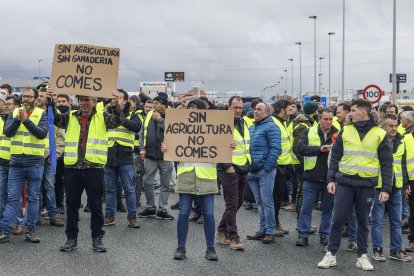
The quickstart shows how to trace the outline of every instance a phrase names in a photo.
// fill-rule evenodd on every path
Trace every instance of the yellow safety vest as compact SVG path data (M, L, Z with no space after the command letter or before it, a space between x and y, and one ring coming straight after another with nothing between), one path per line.
M144 130L143 128L144 143L143 144L145 148L147 144L147 139L148 129L149 123L152 117L153 113L153 111L150 111L145 118L143 126Z
M122 125L114 129L108 129L108 147L113 147L115 144L115 142L122 146L134 148L135 132L129 130L123 126ZM127 119L131 119L131 112L127 118Z
M100 103L99 101L96 105L96 111L99 112L103 112L104 110L104 103L102 100Z
M394 153L393 154L393 173L395 177L395 187L397 188L401 188L403 187L403 183L402 162L402 158L405 151L405 144L404 140L400 141L402 142L398 147L396 152ZM380 175L378 182L378 184L376 188L382 188L382 179Z
M97 164L105 165L107 161L108 136L104 119L103 112L96 112L93 116L90 122L87 136L85 158L89 162ZM79 139L81 130L81 126L78 119L74 114L76 111L72 111L70 114L68 126L66 130L65 144L64 163L66 165L74 165L78 161L79 153Z
M10 151L11 155L16 154L22 154L29 155L40 156L44 157L45 145L45 139L38 139L27 130L23 123L21 123L15 135L11 139L11 149ZM35 125L38 125L40 121L43 114L44 110L36 107L32 112L29 118ZM19 108L16 108L13 113L13 118L18 117Z
M248 128L250 128L254 123L255 119L253 118L251 118L246 115L246 116L243 117L243 119L246 123Z
M290 139L289 133L287 129L286 128L285 123L281 123L278 119L272 116L272 118L275 123L280 129L281 134L281 138L282 154L278 157L277 162L277 164L282 165L287 165L291 164L292 161L291 152L292 145Z
M320 138L318 132L318 125L309 128L308 137L308 145L311 146L316 146L321 147L321 143ZM309 171L315 168L317 160L317 156L304 156L304 171Z
M404 140L406 149L406 163L409 180L412 181L414 180L414 140L413 133L410 132L404 136Z
M141 110L139 110L135 112L139 118L141 122L141 127L143 127L143 123L144 119L142 115L143 113L143 111ZM137 136L134 140L134 146L138 148L139 148L139 139Z
M250 144L250 137L248 128L246 123L245 122L243 123L244 127L244 137L242 136L238 130L238 129L234 128L234 140L236 144L236 148L234 150L233 148L232 157L232 163L236 165L241 166L245 165L248 161L251 165Z
M292 150L291 153L292 160L292 164L295 165L301 164L301 161ZM309 126L305 123L300 123L293 128L295 129L301 125L306 126L304 127L309 128ZM293 149L294 139L293 132L292 133L291 146ZM293 121L291 124L293 125Z
M216 164L212 163L195 163L183 162L179 162L178 166L177 167L177 176L183 173L188 172L195 170L196 177L202 179L217 180L217 173Z
M333 126L337 129L339 130L337 131L341 131L342 128L341 125L338 120L338 117L334 116L336 117L333 117Z
M353 124L344 126L342 135L343 145L343 155L339 164L339 171L345 174L352 175L357 175L363 178L379 177L380 165L377 153L378 147L383 140L386 134L384 130L377 126L375 126L367 133L362 141L354 125Z
M7 160L10 160L10 155L11 139L4 134L4 130L5 122L2 117L1 119L0 117L0 158Z
M402 125L401 123L400 123L397 129L397 132L402 135L404 135L406 131L406 130Z

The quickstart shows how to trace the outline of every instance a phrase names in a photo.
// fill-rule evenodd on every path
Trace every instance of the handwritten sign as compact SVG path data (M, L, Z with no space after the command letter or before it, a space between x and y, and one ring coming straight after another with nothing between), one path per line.
M165 118L164 141L167 147L167 152L164 153L164 159L170 161L193 162L220 163L231 163L232 157L232 150L229 145L233 142L234 111L210 110L178 109L167 109Z
M75 95L80 95L98 97L110 98L113 91L117 89L120 49L80 44L57 44L55 46L50 86L59 93L63 93Z

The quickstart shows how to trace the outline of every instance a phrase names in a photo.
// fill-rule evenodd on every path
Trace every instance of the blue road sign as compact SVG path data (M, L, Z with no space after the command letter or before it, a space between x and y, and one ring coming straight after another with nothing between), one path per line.
M323 96L319 97L321 98L321 102L324 107L327 107L327 97ZM312 96L305 96L304 99L304 103L309 102L311 97Z
M396 74L397 82L398 83L406 83L406 79L407 75L405 74ZM392 74L390 74L390 83L392 83Z

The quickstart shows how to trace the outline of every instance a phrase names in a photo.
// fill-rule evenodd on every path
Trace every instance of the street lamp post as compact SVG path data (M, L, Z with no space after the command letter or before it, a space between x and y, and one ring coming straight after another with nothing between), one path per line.
M294 59L293 58L289 58L291 59L287 59L291 62L291 92L292 100L294 96L293 81L293 63Z
M40 71L40 63L44 60L39 59L38 62L38 74L39 80L41 78Z
M341 94L342 101L345 101L345 61L345 0L343 0L343 21L342 40L342 77Z
M316 22L317 16L309 16L310 19L314 19L314 93L316 93Z
M300 92L299 97L300 103L302 103L302 78L301 73L302 69L301 62L301 47L302 43L300 42L296 42L295 44L299 46L299 75L300 73L299 80L299 81L300 86L299 91L300 89L299 94Z
M330 32L328 33L329 43L329 59L328 64L329 62L328 69L328 73L329 77L328 82L328 103L332 102L331 101L331 36L336 34L334 32Z
M289 70L285 69L282 71L285 72L285 89L284 94L287 95L288 86L288 82L287 71Z
M282 77L284 76L280 77L281 81L281 90L283 96L284 93L284 81L283 83L284 77Z
M397 90L396 68L396 0L393 0L393 52L392 71L392 101L395 105L396 103L396 93L400 91Z
M322 74L321 67L321 63L324 58L325 57L319 57L320 64L319 79L319 94L317 95L321 96L321 80Z

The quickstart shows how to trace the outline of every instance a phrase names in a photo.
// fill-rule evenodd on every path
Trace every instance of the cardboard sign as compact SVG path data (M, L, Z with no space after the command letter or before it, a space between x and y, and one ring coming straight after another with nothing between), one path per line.
M205 110L183 109L167 109L165 118L164 141L167 147L167 152L164 153L164 159L170 161L193 162L220 163L231 163L232 157L232 150L230 146L233 141L234 112L229 110L224 111L220 110Z
M111 98L112 92L117 89L120 49L118 48L109 48L97 46L78 44L57 44L55 46L51 78L50 87L56 90L57 93L62 93L74 95L79 95L108 98Z

